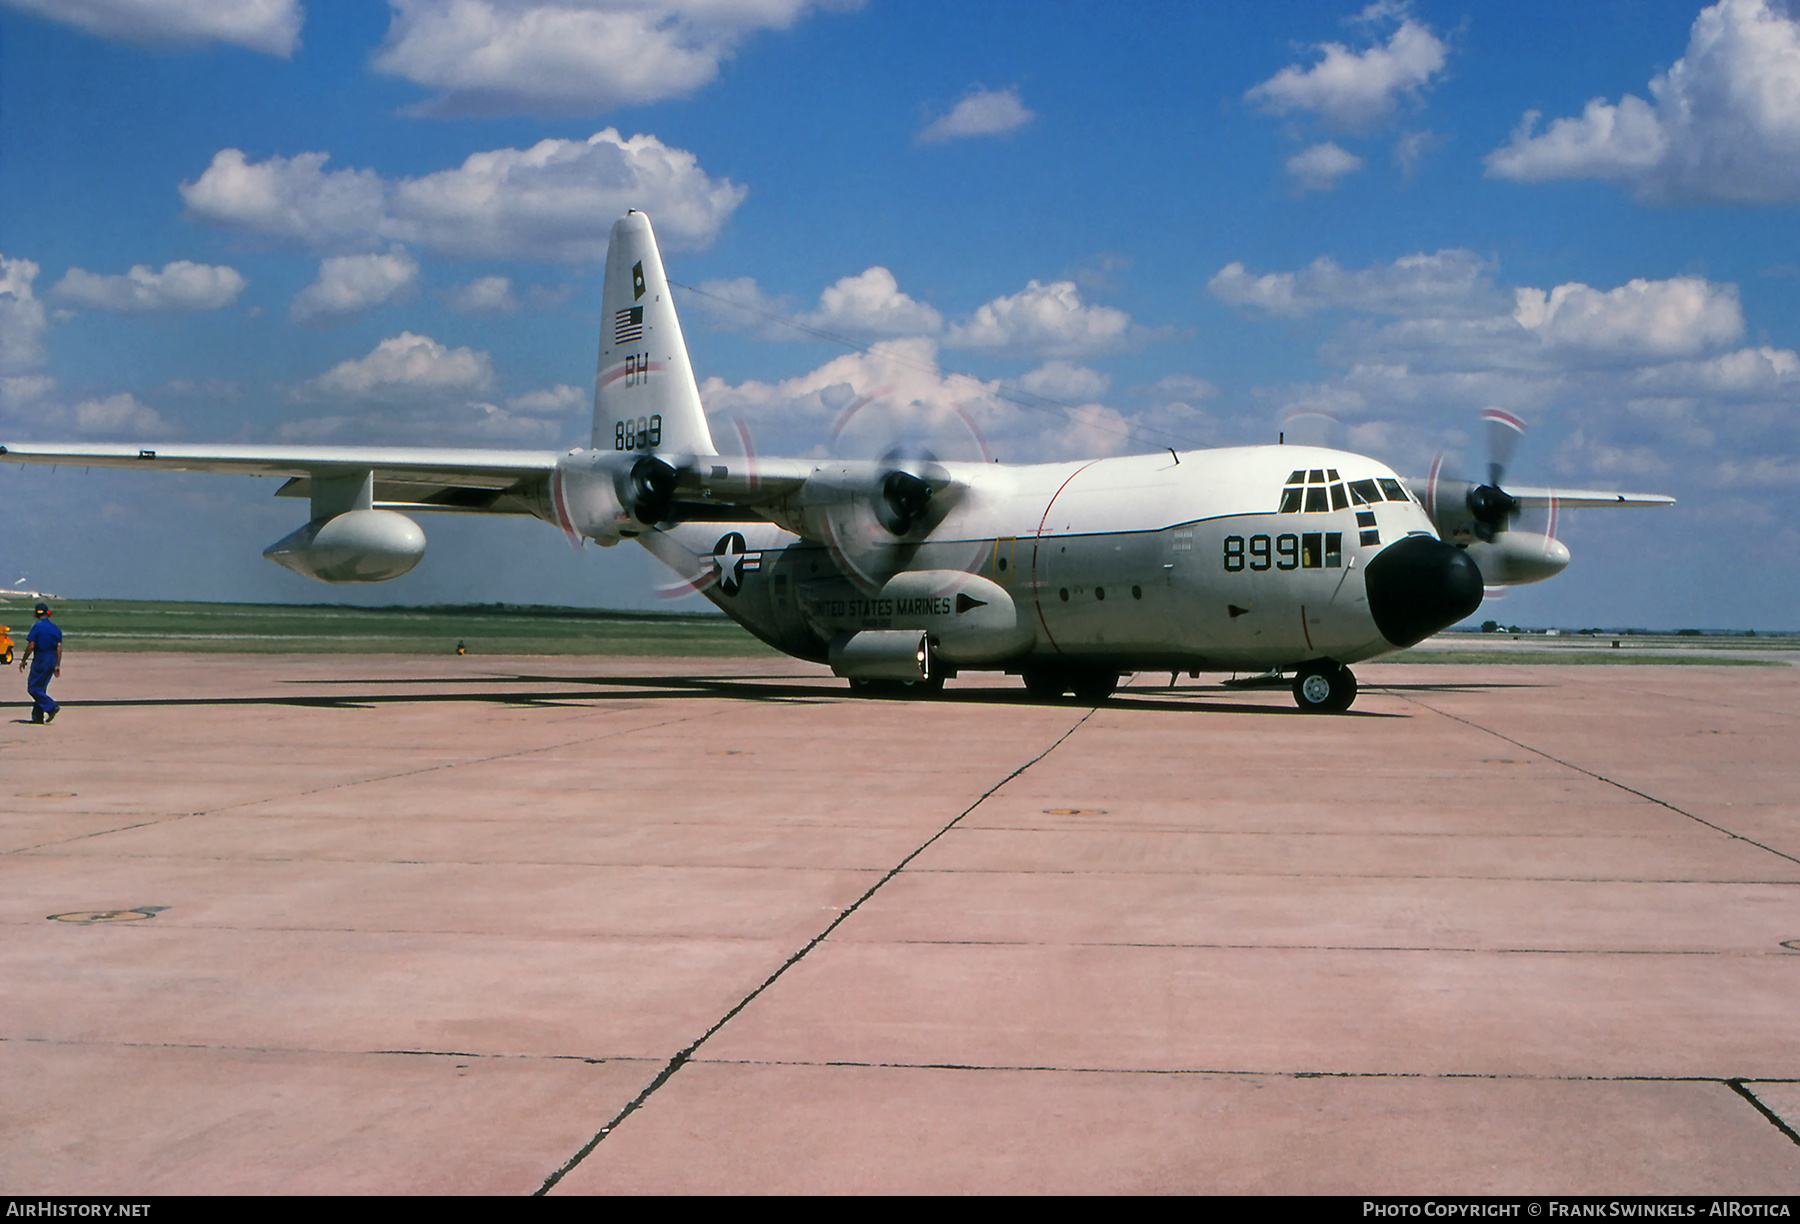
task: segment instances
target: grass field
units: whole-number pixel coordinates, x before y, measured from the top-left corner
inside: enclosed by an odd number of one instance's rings
[[[723,615],[714,614],[607,611],[559,607],[503,605],[367,608],[324,605],[275,605],[142,601],[70,600],[55,604],[55,621],[66,633],[69,650],[279,653],[453,653],[461,641],[470,654],[750,656],[776,654]],[[0,603],[0,624],[9,624],[20,647],[32,617],[28,603]]]
[[[775,652],[721,614],[618,611],[523,605],[487,605],[367,608],[326,605],[279,605],[70,599],[56,603],[55,618],[73,650],[274,653],[453,653],[459,642],[475,655],[777,656]],[[1771,665],[1800,661],[1800,634],[1738,637],[1643,634],[1603,636],[1450,633],[1381,660],[1387,662],[1451,664],[1648,664]],[[32,619],[29,601],[0,601],[0,624],[10,625],[19,646]]]

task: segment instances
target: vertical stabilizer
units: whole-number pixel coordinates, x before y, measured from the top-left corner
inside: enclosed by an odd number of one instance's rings
[[[634,210],[616,222],[610,234],[602,301],[602,320],[594,406],[592,445],[595,450],[672,454],[716,455],[652,228],[646,215]]]

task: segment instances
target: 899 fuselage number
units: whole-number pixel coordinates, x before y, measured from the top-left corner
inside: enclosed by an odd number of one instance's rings
[[[1281,534],[1273,537],[1261,534],[1246,537],[1237,535],[1227,536],[1223,542],[1223,567],[1228,572],[1253,571],[1334,568],[1342,567],[1342,532],[1322,533]]]

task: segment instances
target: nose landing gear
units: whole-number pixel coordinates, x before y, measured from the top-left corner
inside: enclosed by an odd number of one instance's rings
[[[1300,709],[1308,712],[1333,713],[1346,711],[1354,701],[1357,691],[1357,683],[1353,674],[1347,667],[1329,660],[1319,660],[1302,666],[1297,670],[1293,685],[1294,698]]]

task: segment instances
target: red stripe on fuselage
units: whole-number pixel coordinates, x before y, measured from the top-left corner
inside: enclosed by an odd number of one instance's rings
[[[1095,460],[1081,466],[1067,478],[1048,502],[1041,518],[1037,534],[1033,541],[1032,567],[1034,590],[1034,604],[1046,638],[1059,655],[1063,653],[1050,631],[1042,608],[1042,585],[1039,580],[1037,559],[1045,524],[1056,500],[1074,479],[1099,460]]]

